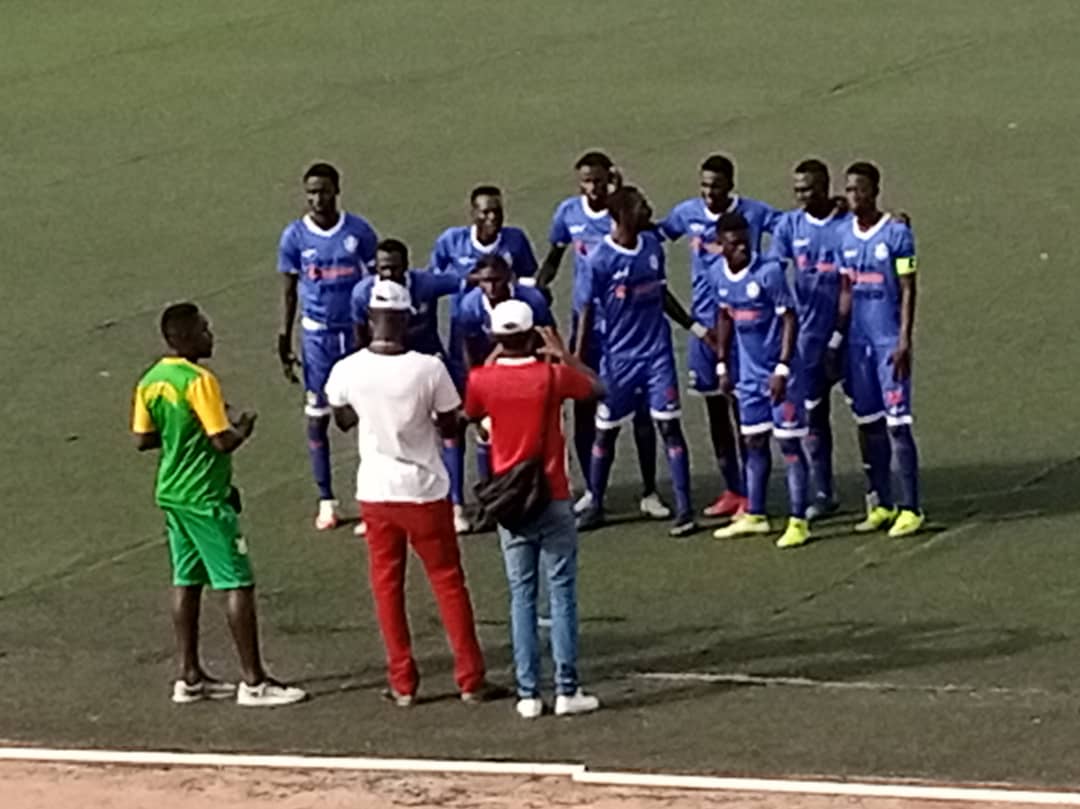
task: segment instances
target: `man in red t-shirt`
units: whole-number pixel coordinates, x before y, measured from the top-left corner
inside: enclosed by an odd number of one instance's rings
[[[604,388],[593,372],[566,350],[554,330],[547,328],[534,329],[532,310],[522,301],[508,300],[492,308],[491,327],[497,346],[487,365],[472,369],[468,380],[465,411],[470,420],[481,421],[490,436],[493,474],[498,475],[542,452],[552,500],[545,510],[528,524],[513,531],[497,526],[511,594],[511,625],[518,695],[517,712],[525,719],[541,716],[544,706],[540,696],[540,653],[537,629],[537,597],[539,572],[544,572],[550,594],[551,640],[555,679],[555,715],[567,715],[590,712],[600,707],[598,699],[580,690],[577,668],[577,604],[576,595],[577,533],[566,470],[565,440],[562,431],[561,409],[563,400],[585,401],[601,397]],[[544,363],[538,355],[551,359]]]

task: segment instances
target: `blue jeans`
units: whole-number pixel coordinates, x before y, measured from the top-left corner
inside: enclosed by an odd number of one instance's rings
[[[514,532],[498,526],[511,598],[511,630],[518,696],[522,698],[538,697],[540,693],[540,650],[537,625],[537,602],[540,571],[546,578],[550,598],[551,640],[556,695],[572,695],[578,688],[577,657],[578,631],[576,589],[577,535],[575,518],[570,500],[558,500],[552,502],[538,518],[528,525]]]

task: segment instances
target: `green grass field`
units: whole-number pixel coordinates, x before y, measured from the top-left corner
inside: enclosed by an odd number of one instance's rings
[[[849,774],[1079,784],[1077,661],[1077,445],[1074,315],[1080,292],[1069,233],[1080,183],[1071,152],[1080,123],[1080,10],[1070,0],[862,2],[499,2],[296,3],[273,0],[72,3],[0,1],[0,227],[5,283],[0,349],[4,374],[0,548],[0,738],[32,744],[574,760],[622,768],[767,774]],[[697,163],[712,150],[736,156],[741,191],[787,207],[790,166],[805,156],[876,159],[885,171],[885,205],[911,212],[918,239],[921,270],[916,363],[918,427],[928,510],[940,530],[900,544],[846,533],[851,514],[823,528],[820,543],[783,555],[763,541],[671,543],[660,526],[627,522],[584,539],[581,577],[583,674],[610,708],[580,721],[521,723],[506,702],[470,711],[453,700],[446,648],[421,576],[414,575],[413,622],[430,703],[404,715],[379,701],[383,659],[365,580],[364,548],[347,533],[316,537],[298,391],[282,382],[273,350],[279,311],[273,257],[280,228],[300,210],[299,175],[311,159],[330,159],[344,170],[344,203],[424,256],[441,228],[463,221],[469,187],[493,181],[507,189],[510,218],[543,244],[551,208],[574,188],[570,164],[586,147],[607,148],[661,210],[695,192]],[[275,673],[307,684],[317,698],[298,709],[251,713],[220,705],[177,710],[165,698],[173,669],[161,520],[151,501],[153,458],[136,456],[126,433],[131,385],[159,350],[155,321],[163,303],[193,297],[212,314],[219,340],[215,362],[231,401],[259,409],[258,437],[236,460],[262,595],[263,642]],[[509,682],[505,584],[494,540],[480,536],[465,543],[468,571],[492,671]],[[698,402],[685,403],[700,501],[717,489]],[[205,611],[206,657],[222,675],[236,671],[219,608]],[[860,489],[849,419],[837,408],[844,496],[853,508]],[[624,442],[617,505],[632,506],[633,450]],[[339,440],[338,489],[348,493],[356,452]],[[684,250],[672,250],[673,275],[688,289]],[[689,672],[716,680],[645,676]]]

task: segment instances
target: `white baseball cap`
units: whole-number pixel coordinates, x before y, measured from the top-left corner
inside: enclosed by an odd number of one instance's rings
[[[375,310],[409,311],[411,307],[411,297],[408,289],[404,286],[391,280],[379,279],[372,286],[369,308]]]
[[[516,334],[530,331],[534,324],[532,309],[527,303],[514,299],[498,303],[491,312],[491,323],[492,333],[499,336]]]

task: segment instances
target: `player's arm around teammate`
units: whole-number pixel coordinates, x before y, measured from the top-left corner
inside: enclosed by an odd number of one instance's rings
[[[170,351],[142,377],[135,395],[132,426],[138,450],[160,449],[155,498],[165,514],[173,580],[172,616],[181,665],[181,677],[174,682],[172,700],[177,703],[233,698],[242,706],[269,707],[301,701],[306,695],[302,690],[283,685],[266,676],[259,649],[254,584],[246,542],[238,529],[239,494],[232,485],[230,454],[240,447],[253,432],[256,414],[246,411],[231,420],[216,377],[198,363],[212,355],[213,337],[207,320],[193,303],[171,305],[162,315],[161,330]],[[202,592],[205,586],[225,592],[228,621],[241,662],[243,681],[237,686],[208,677],[199,659],[199,620]]]

